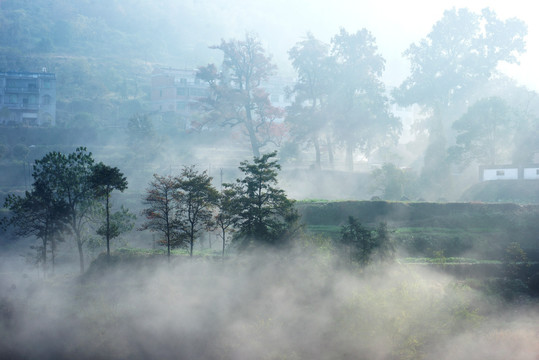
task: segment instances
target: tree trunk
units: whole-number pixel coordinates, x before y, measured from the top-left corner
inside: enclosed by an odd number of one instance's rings
[[[260,157],[260,145],[256,136],[256,133],[254,127],[253,128],[252,116],[250,108],[250,104],[246,104],[248,105],[245,105],[246,115],[247,118],[245,122],[245,126],[248,132],[251,144],[253,155],[255,157]]]
[[[109,194],[107,191],[106,198],[106,233],[107,253],[107,259],[110,260],[110,229],[109,200]]]
[[[83,252],[83,244],[81,240],[79,235],[77,235],[77,245],[79,254],[80,266],[80,273],[83,274],[85,270]]]
[[[170,239],[170,234],[167,230],[166,236],[167,234],[167,257],[169,264],[170,262],[170,252],[171,248]]]
[[[347,142],[346,145],[346,152],[345,161],[346,169],[351,172],[352,172],[354,167],[353,162],[353,154],[354,146],[349,142]]]
[[[320,170],[321,168],[321,163],[320,146],[319,141],[317,136],[314,136],[313,138],[313,142],[315,150],[315,166],[317,170]]]
[[[224,259],[225,252],[226,236],[226,232],[224,228],[222,228],[222,259]]]
[[[193,246],[194,240],[192,234],[190,237],[190,257],[194,256],[193,255]]]
[[[326,139],[328,152],[328,158],[331,170],[332,169],[334,168],[334,157],[333,153],[332,142],[330,136],[328,135]]]
[[[47,266],[46,262],[47,258],[46,254],[47,252],[47,246],[46,246],[48,241],[46,237],[42,240],[43,242],[42,254],[43,272],[44,277],[46,278],[47,271]]]
[[[56,242],[54,236],[51,240],[51,255],[52,271],[53,276],[55,273],[55,258]]]

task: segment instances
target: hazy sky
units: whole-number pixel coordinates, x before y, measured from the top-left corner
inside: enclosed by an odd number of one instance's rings
[[[436,0],[380,0],[376,1],[324,0],[276,0],[270,1],[236,0],[193,0],[193,5],[214,18],[224,16],[225,29],[221,35],[226,39],[233,37],[241,37],[247,31],[253,31],[257,33],[282,70],[287,66],[287,51],[310,30],[320,40],[328,41],[342,27],[352,33],[364,27],[375,36],[381,53],[387,61],[386,66],[385,81],[389,87],[398,85],[407,76],[409,69],[409,62],[402,57],[402,52],[408,48],[411,43],[416,42],[425,37],[447,9],[466,7],[475,12],[479,12],[482,8],[491,7],[502,20],[515,16],[528,24],[527,51],[521,58],[521,66],[504,66],[504,71],[529,88],[539,91],[539,72],[535,69],[539,61],[539,26],[534,23],[539,12],[539,3],[528,0]]]

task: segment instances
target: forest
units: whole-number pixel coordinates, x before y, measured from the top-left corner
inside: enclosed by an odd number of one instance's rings
[[[528,51],[533,51],[532,25],[491,8],[458,8],[449,2],[414,41],[388,52],[387,37],[362,16],[374,8],[349,8],[337,1],[334,8],[341,9],[336,28],[302,27],[312,10],[301,0],[288,4],[280,19],[272,16],[284,4],[242,4],[234,1],[108,0],[0,0],[0,72],[46,72],[56,74],[56,123],[37,126],[10,123],[7,96],[0,104],[0,359],[245,359],[535,359],[539,351],[539,224],[539,179],[480,181],[483,167],[539,169],[539,99],[535,90],[503,70],[519,64]],[[188,81],[204,90],[189,99],[186,111],[164,111],[156,106],[153,76],[164,69],[179,69],[193,75]],[[395,56],[407,62],[408,71],[395,77]],[[351,27],[345,9],[361,18]]]

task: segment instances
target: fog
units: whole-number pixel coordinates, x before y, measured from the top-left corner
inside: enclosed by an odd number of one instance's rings
[[[112,192],[112,211],[126,205],[136,217],[133,228],[113,240],[111,260],[104,257],[104,245],[86,246],[97,237],[95,223],[83,226],[85,273],[79,274],[77,245],[71,232],[62,233],[54,265],[44,271],[39,255],[41,240],[16,237],[13,228],[0,229],[0,359],[537,359],[539,352],[539,252],[537,244],[539,201],[539,71],[539,28],[535,3],[522,0],[366,1],[139,0],[0,1],[0,72],[55,73],[56,122],[34,125],[26,112],[40,108],[23,95],[14,99],[9,91],[0,93],[0,200],[33,189],[32,165],[51,150],[68,154],[85,145],[95,161],[119,168],[129,183],[126,192]],[[177,176],[186,165],[208,173],[217,191],[241,177],[240,163],[275,150],[281,168],[277,183],[306,215],[297,222],[297,234],[283,251],[268,248],[239,252],[231,231],[225,257],[221,258],[217,233],[196,238],[194,258],[175,250],[169,264],[159,248],[160,235],[140,230],[144,196],[154,175]],[[372,236],[382,221],[397,249],[394,261],[363,264],[347,261],[340,248],[348,216],[356,217]],[[253,91],[237,99],[245,84],[229,93],[219,91],[243,80],[231,73],[223,45],[250,38],[260,42],[260,57],[277,66],[271,78],[254,82],[269,93]],[[303,75],[293,65],[291,50],[312,36],[323,55],[311,75],[320,75],[319,98],[306,95]],[[473,40],[450,18],[464,7],[478,17],[479,30]],[[187,71],[192,77],[168,79],[174,85],[160,88],[151,81],[162,69]],[[209,98],[180,98],[181,85],[185,84],[209,92]],[[215,77],[206,82],[195,76],[195,69],[214,63]],[[261,144],[255,144],[244,119],[252,110]],[[450,50],[442,46],[456,37],[461,54],[447,61]],[[370,44],[358,57],[345,52],[360,40]],[[491,35],[481,11],[488,7],[496,15]],[[347,80],[370,76],[369,82],[347,92]],[[491,166],[497,181],[482,181],[483,166]],[[164,91],[172,91],[172,103],[160,103]],[[217,99],[232,99],[229,107],[219,108]],[[439,33],[434,33],[443,18],[450,24]],[[505,172],[516,171],[518,179],[506,180]],[[526,166],[533,178],[521,179]],[[433,43],[413,55],[404,53]],[[510,265],[519,268],[510,276],[506,270]],[[438,59],[426,65],[416,59]],[[10,212],[0,207],[0,220]],[[474,56],[485,51],[484,62]],[[486,38],[497,46],[488,49]],[[473,69],[462,74],[462,65]],[[23,94],[36,90],[28,85]]]
[[[169,265],[155,259],[106,267],[102,257],[100,267],[94,265],[83,278],[55,278],[37,281],[20,274],[9,279],[2,279],[2,333],[0,349],[4,358],[47,359],[80,358],[140,359],[191,358],[217,359],[284,358],[299,359],[356,358],[379,359],[485,359],[535,359],[539,349],[536,308],[525,306],[506,308],[450,277],[411,266],[377,266],[360,271],[348,268],[329,259],[312,254],[306,258],[307,249],[302,247],[300,255],[293,251],[283,254],[245,255],[231,262],[178,259]]]
[[[521,58],[519,66],[504,65],[502,70],[523,84],[536,91],[539,80],[533,65],[539,55],[539,49],[535,40],[539,37],[539,29],[534,20],[535,5],[523,0],[518,0],[513,2],[480,0],[474,1],[447,0],[434,2],[419,0],[404,2],[385,0],[372,3],[338,0],[333,2],[300,0],[288,1],[255,2],[239,0],[229,1],[198,0],[183,4],[186,10],[193,13],[199,19],[208,19],[204,22],[205,38],[198,38],[197,34],[190,34],[191,44],[197,41],[210,45],[218,43],[221,38],[241,38],[246,31],[253,31],[259,34],[268,50],[275,58],[280,69],[289,73],[292,71],[286,53],[294,44],[309,31],[327,43],[342,27],[352,32],[365,28],[373,33],[382,54],[387,61],[384,79],[391,86],[398,86],[409,72],[409,63],[401,56],[411,43],[415,43],[422,39],[431,29],[433,24],[442,16],[444,11],[453,8],[467,8],[475,12],[488,7],[495,11],[501,19],[516,17],[526,22],[528,26],[527,51]],[[170,17],[182,8],[171,2],[162,1],[163,7],[170,10]]]

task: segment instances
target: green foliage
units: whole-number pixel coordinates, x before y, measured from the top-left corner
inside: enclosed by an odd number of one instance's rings
[[[311,142],[314,146],[316,161],[315,167],[321,169],[320,140],[322,131],[330,128],[327,105],[327,95],[330,90],[329,85],[330,75],[328,66],[329,46],[316,39],[310,32],[306,39],[299,42],[289,50],[289,57],[298,75],[298,79],[293,89],[289,89],[294,100],[292,105],[287,110],[286,122],[291,125],[291,134],[294,138],[295,147],[300,142]],[[283,156],[283,148],[280,155]],[[292,142],[288,147],[292,147]]]
[[[471,161],[474,160],[481,164],[498,164],[510,161],[510,156],[512,152],[510,145],[513,141],[515,133],[519,126],[515,118],[514,112],[503,99],[496,97],[481,99],[468,108],[467,112],[460,118],[454,122],[452,126],[458,133],[456,140],[457,144],[455,147],[449,149],[453,159],[459,162],[467,164]]]
[[[246,161],[242,162],[239,168],[244,174],[243,178],[237,179],[235,184],[226,184],[225,188],[233,191],[233,206],[236,218],[235,225],[237,232],[234,239],[239,243],[241,248],[245,248],[253,244],[280,245],[289,240],[290,232],[298,217],[293,205],[294,201],[287,198],[285,191],[277,187],[277,176],[280,166],[274,158],[277,154],[274,152],[254,158],[252,163]]]
[[[32,191],[25,193],[24,197],[18,195],[8,194],[3,207],[11,211],[10,217],[3,217],[0,222],[1,227],[5,229],[8,226],[14,226],[16,235],[24,237],[34,236],[42,241],[42,245],[37,248],[40,255],[39,259],[43,266],[45,274],[47,271],[47,247],[50,243],[54,271],[54,257],[56,249],[56,243],[61,240],[61,235],[66,229],[70,214],[69,204],[64,199],[56,197],[53,190],[48,183],[42,181],[36,180],[32,186]]]
[[[176,206],[175,199],[178,191],[175,179],[171,176],[160,176],[154,173],[154,179],[150,184],[143,199],[143,204],[146,205],[142,212],[146,220],[138,230],[148,230],[162,234],[162,237],[159,243],[167,247],[168,258],[170,259],[170,252],[172,248],[183,247],[186,245],[185,238],[179,231],[179,224],[176,218]]]
[[[519,243],[515,242],[511,242],[505,249],[502,259],[505,277],[511,279],[518,279],[527,278],[527,269],[530,265],[529,264],[527,255],[525,251],[521,248]]]
[[[110,216],[110,222],[108,230],[106,223],[100,225],[96,232],[100,236],[105,239],[113,239],[133,229],[136,219],[136,215],[132,213],[126,208],[122,205],[118,211],[113,212]]]
[[[411,198],[417,195],[416,188],[416,179],[414,174],[410,170],[397,168],[393,163],[384,163],[381,168],[374,169],[371,174],[372,180],[372,191],[380,192],[383,200],[400,200],[404,197]]]
[[[353,169],[353,152],[358,147],[364,154],[368,154],[379,146],[396,141],[401,130],[401,122],[389,110],[389,101],[385,94],[385,87],[381,79],[386,62],[378,52],[374,37],[367,29],[361,29],[352,35],[342,28],[339,33],[332,38],[331,59],[329,65],[333,67],[332,74],[331,92],[328,98],[334,119],[332,129],[336,136],[336,140],[345,144],[346,152],[346,157],[345,161],[349,169]]]
[[[493,11],[485,8],[479,15],[466,9],[453,9],[445,11],[443,17],[433,27],[430,33],[417,44],[412,44],[404,54],[411,61],[411,74],[392,94],[399,106],[408,106],[415,104],[421,105],[429,116],[424,117],[423,124],[415,124],[429,133],[429,146],[426,151],[424,167],[421,175],[426,196],[439,197],[450,189],[449,174],[447,159],[447,143],[451,124],[465,108],[472,94],[483,87],[497,70],[497,65],[503,61],[511,63],[517,62],[517,55],[523,53],[525,49],[524,37],[527,33],[526,25],[518,19],[499,20]]]
[[[176,219],[180,231],[189,240],[189,250],[190,256],[192,256],[194,242],[200,231],[211,227],[212,215],[212,207],[217,203],[219,195],[217,191],[211,183],[213,179],[205,171],[199,172],[192,166],[190,167],[184,167],[179,177],[175,178],[176,184],[176,191],[174,195],[176,215]]]
[[[227,232],[234,231],[234,225],[238,219],[236,214],[239,213],[238,205],[236,189],[233,187],[225,187],[219,194],[216,204],[217,213],[214,215],[213,224],[216,229],[220,230],[220,235],[222,242],[222,256],[224,259],[226,244],[227,246]]]
[[[95,197],[104,200],[105,210],[105,222],[98,230],[98,235],[102,236],[106,239],[107,255],[110,256],[110,240],[115,237],[119,236],[120,232],[119,223],[114,221],[114,213],[111,220],[110,208],[111,208],[110,198],[112,191],[117,190],[123,192],[127,187],[127,180],[117,167],[107,166],[101,162],[93,166],[92,172],[89,179],[90,185],[95,193]],[[116,213],[119,221],[122,216],[128,215],[126,211],[122,208],[120,212]]]
[[[84,230],[90,210],[94,203],[95,197],[90,179],[93,170],[94,160],[91,153],[88,153],[85,147],[79,147],[72,153],[67,155],[57,152],[51,152],[45,155],[42,159],[36,160],[33,173],[32,175],[36,183],[41,183],[50,188],[53,195],[56,200],[65,202],[69,212],[67,224],[76,242],[78,248],[81,274],[84,270],[83,246],[86,241],[84,234]]]
[[[380,223],[374,231],[369,230],[362,226],[358,220],[349,215],[348,223],[341,228],[341,238],[339,243],[343,248],[350,262],[357,262],[363,266],[370,264],[373,260],[384,261],[393,260],[395,255],[395,247],[392,241],[386,223]]]

